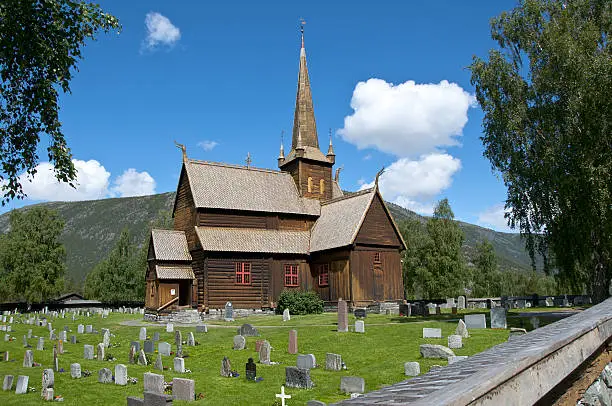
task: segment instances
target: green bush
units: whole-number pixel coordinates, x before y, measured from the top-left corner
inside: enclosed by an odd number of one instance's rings
[[[288,308],[291,314],[299,315],[323,313],[323,301],[315,291],[286,290],[280,294],[276,311],[280,315],[284,310]]]

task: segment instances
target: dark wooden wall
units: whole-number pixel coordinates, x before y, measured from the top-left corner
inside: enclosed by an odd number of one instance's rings
[[[304,258],[281,257],[271,258],[269,259],[270,269],[270,280],[271,292],[270,300],[276,303],[283,290],[307,290],[312,289],[313,282],[310,270],[310,266]],[[285,284],[284,269],[285,265],[291,265],[296,263],[299,267],[298,278],[299,287],[286,287]]]
[[[197,222],[198,226],[215,227],[254,228],[276,230],[309,230],[317,219],[315,217],[309,216],[285,214],[269,213],[242,212],[223,210],[211,210],[199,209],[197,215]]]
[[[174,218],[174,229],[177,230],[184,231],[185,233],[189,248],[191,249],[196,246],[197,240],[195,233],[196,210],[194,200],[191,191],[188,178],[184,166],[180,176],[173,216]]]
[[[398,249],[388,248],[370,247],[358,246],[351,252],[350,261],[352,296],[353,303],[357,305],[367,304],[373,301],[391,301],[402,300],[404,292],[401,264],[401,256]],[[380,252],[380,263],[374,263],[374,253]]]
[[[351,300],[350,285],[350,271],[349,266],[350,250],[344,249],[313,255],[311,269],[311,275],[313,282],[313,288],[325,302],[336,302],[341,298],[345,300]],[[329,283],[329,287],[318,287],[318,270],[317,265],[325,263],[330,263]]]
[[[383,203],[378,195],[376,195],[368,211],[361,227],[357,235],[355,242],[358,244],[367,244],[381,246],[401,247],[400,239],[395,231],[391,220],[383,207]]]
[[[304,197],[315,198],[324,201],[331,200],[332,196],[332,164],[298,158],[294,160],[282,168],[283,171],[289,172],[292,176],[298,188],[299,193]],[[308,191],[308,178],[312,176],[312,186],[310,194]],[[322,195],[320,191],[320,180],[324,178],[324,190]]]

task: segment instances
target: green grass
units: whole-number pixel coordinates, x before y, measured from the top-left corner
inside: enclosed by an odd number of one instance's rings
[[[285,379],[285,366],[296,365],[296,356],[287,353],[289,326],[297,329],[299,353],[313,353],[321,366],[310,372],[316,387],[310,390],[285,389],[292,397],[290,404],[302,404],[311,399],[333,402],[346,398],[339,390],[341,376],[359,376],[365,379],[367,392],[405,379],[403,365],[406,361],[420,361],[422,374],[427,372],[433,364],[445,365],[447,361],[420,359],[419,344],[430,343],[446,345],[446,339],[422,339],[422,327],[440,327],[445,337],[454,332],[456,323],[442,320],[421,322],[422,319],[380,315],[367,315],[365,334],[335,332],[336,314],[322,314],[310,316],[292,316],[291,322],[283,323],[282,316],[255,316],[238,320],[232,323],[210,322],[209,333],[195,333],[195,327],[179,327],[185,340],[187,331],[193,331],[200,345],[193,347],[184,346],[186,368],[192,373],[174,375],[172,371],[163,371],[168,382],[175,376],[195,379],[197,393],[203,393],[205,398],[191,404],[206,405],[272,405]],[[114,335],[110,343],[119,343],[120,347],[106,349],[118,359],[112,362],[83,359],[83,344],[95,345],[101,341],[101,335],[80,334],[76,345],[64,344],[65,353],[60,356],[59,365],[67,371],[55,374],[55,394],[64,396],[64,405],[124,405],[128,396],[142,396],[144,372],[160,373],[153,368],[128,364],[129,341],[138,338],[139,327],[120,325],[125,320],[140,320],[140,316],[113,314],[107,319],[83,317],[74,322],[69,318],[53,320],[53,325],[58,332],[67,325],[76,333],[78,323],[93,324],[95,329],[109,328]],[[7,374],[18,375],[30,375],[29,386],[36,388],[36,392],[20,395],[0,391],[0,405],[39,405],[42,370],[52,366],[52,346],[47,328],[13,323],[15,341],[0,343],[0,351],[9,351],[11,362],[0,362],[0,378]],[[248,357],[259,358],[254,350],[256,337],[247,337],[247,350],[232,351],[232,339],[238,326],[248,321],[259,328],[261,337],[269,340],[273,348],[270,359],[280,364],[268,366],[258,364],[257,375],[264,378],[262,382],[246,382],[244,371]],[[472,330],[470,338],[464,340],[464,348],[455,351],[457,355],[472,355],[506,340],[509,332],[502,330]],[[128,376],[138,378],[138,384],[123,387],[112,384],[98,384],[97,371],[105,366],[114,371],[114,366],[119,363],[128,365]],[[45,351],[36,351],[36,338],[29,340],[34,349],[34,359],[42,367],[22,368],[23,354],[22,337],[31,327],[34,335],[45,337]],[[341,354],[348,370],[337,372],[324,370],[326,351]],[[223,356],[229,356],[233,368],[242,375],[237,378],[222,378],[219,372]],[[70,376],[70,363],[80,362],[82,370],[92,370],[92,376],[74,381]],[[174,333],[166,333],[163,325],[147,325],[148,336],[159,330],[161,340],[174,344]],[[173,357],[164,357],[164,365],[172,367]],[[177,405],[188,404],[176,401]],[[228,325],[233,328],[221,328]]]

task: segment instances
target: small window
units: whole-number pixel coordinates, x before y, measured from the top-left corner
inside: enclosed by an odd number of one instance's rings
[[[375,252],[374,255],[374,263],[381,263],[381,256],[380,252]]]
[[[325,186],[325,184],[324,179],[320,179],[319,192],[322,196],[324,194]]]
[[[313,185],[313,181],[312,177],[308,177],[308,182],[307,189],[309,193],[312,193]]]
[[[236,262],[236,284],[243,285],[251,285],[251,263],[245,262]]]
[[[329,286],[329,264],[323,264],[318,266],[318,286],[321,287],[325,287]]]
[[[298,270],[299,268],[297,264],[294,264],[290,265],[285,265],[285,286],[290,287],[295,287],[299,286],[298,281]]]

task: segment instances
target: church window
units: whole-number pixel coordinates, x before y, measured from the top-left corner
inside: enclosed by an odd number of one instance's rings
[[[243,285],[251,285],[251,263],[247,262],[237,262],[235,267],[236,271],[236,284]]]
[[[312,177],[308,177],[308,182],[307,189],[309,193],[312,193],[313,183],[313,181]]]
[[[327,262],[326,264],[322,264],[318,266],[318,286],[321,287],[325,287],[329,286],[329,265]]]
[[[325,186],[325,184],[324,179],[320,179],[320,188],[319,192],[320,194],[324,194]]]
[[[298,279],[298,274],[299,266],[296,264],[293,264],[289,265],[285,265],[285,286],[290,287],[295,287],[299,286]]]
[[[375,252],[374,255],[374,263],[381,263],[381,256],[380,252]]]

